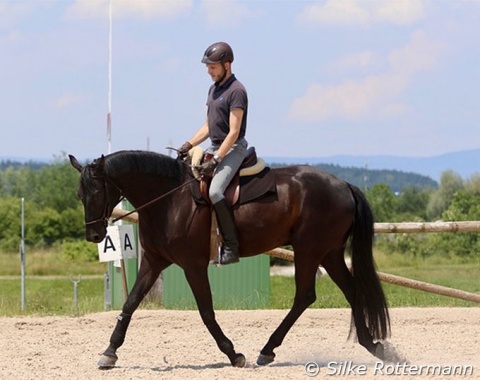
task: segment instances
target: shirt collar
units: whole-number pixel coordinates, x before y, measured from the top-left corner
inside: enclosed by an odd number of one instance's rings
[[[234,74],[232,74],[228,79],[226,82],[221,85],[218,82],[216,83],[215,84],[216,89],[227,88],[231,85],[231,83],[235,81],[236,79]]]

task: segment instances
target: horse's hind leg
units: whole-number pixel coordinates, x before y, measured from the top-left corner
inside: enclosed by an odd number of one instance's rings
[[[355,309],[355,288],[353,276],[346,266],[344,258],[344,253],[343,249],[338,251],[332,251],[323,259],[322,264],[331,278],[340,289],[351,306],[353,315],[353,322],[354,322],[359,344],[366,348],[373,355],[378,356],[379,352],[383,347],[381,344],[373,342],[372,336],[369,332],[362,314],[364,311]]]
[[[116,352],[117,350],[124,342],[125,337],[132,315],[153,285],[163,269],[167,267],[170,263],[163,261],[154,263],[150,261],[148,256],[144,255],[136,281],[123,307],[122,312],[117,318],[117,322],[114,330],[111,336],[109,346],[102,355],[98,362],[100,369],[113,368],[118,358]]]
[[[233,344],[224,334],[215,318],[212,296],[208,276],[207,268],[200,268],[196,266],[190,269],[184,269],[187,280],[193,293],[203,322],[215,340],[220,350],[227,355],[233,367],[244,367],[246,362],[243,354],[235,352]]]
[[[285,318],[270,337],[267,343],[262,350],[257,360],[257,364],[262,365],[266,365],[274,361],[275,356],[274,349],[281,345],[287,333],[301,315],[310,305],[314,303],[316,299],[315,286],[315,278],[318,266],[311,262],[304,262],[297,257],[301,257],[296,249],[295,270],[295,275],[296,291],[293,306]]]

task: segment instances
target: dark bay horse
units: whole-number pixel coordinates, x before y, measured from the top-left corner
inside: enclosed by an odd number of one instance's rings
[[[316,301],[315,278],[318,266],[322,265],[345,296],[352,308],[352,326],[361,345],[378,358],[387,359],[382,341],[389,333],[389,317],[386,300],[376,273],[372,255],[373,229],[373,215],[367,200],[358,188],[326,172],[307,166],[291,166],[273,169],[277,186],[276,200],[250,202],[234,208],[234,217],[238,228],[241,257],[253,256],[283,245],[292,245],[294,249],[295,278],[296,290],[292,308],[261,350],[257,363],[263,365],[271,363],[275,356],[274,349],[280,346],[289,330],[309,305]],[[135,284],[125,303],[119,316],[108,347],[99,361],[99,366],[105,368],[113,367],[117,360],[116,350],[123,344],[132,315],[163,269],[174,263],[183,269],[196,301],[201,318],[222,352],[226,354],[233,366],[244,367],[245,356],[235,351],[232,342],[225,336],[215,318],[207,269],[209,264],[211,211],[209,207],[195,203],[188,185],[183,187],[139,211],[139,232],[144,254]],[[113,209],[123,195],[136,208],[180,186],[191,179],[191,170],[184,162],[156,153],[140,151],[120,151],[97,159],[85,166],[80,165],[76,158],[70,155],[71,165],[81,173],[78,194],[84,206],[87,241],[100,243],[106,236],[106,228]],[[352,272],[345,265],[344,252],[348,242],[352,257]]]

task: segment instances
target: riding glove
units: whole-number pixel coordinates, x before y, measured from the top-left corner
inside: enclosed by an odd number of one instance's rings
[[[189,150],[193,148],[193,146],[190,142],[186,141],[177,151],[178,157],[180,159],[184,159],[188,154]]]
[[[219,163],[215,158],[213,158],[206,162],[205,162],[199,167],[200,175],[204,177],[212,177],[214,172],[217,167]]]

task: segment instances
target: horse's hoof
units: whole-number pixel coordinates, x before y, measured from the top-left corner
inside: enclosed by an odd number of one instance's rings
[[[374,353],[374,356],[378,358],[383,361],[384,361],[385,357],[384,347],[381,342],[377,342]]]
[[[98,362],[99,369],[110,369],[114,367],[118,358],[116,355],[114,356],[101,355],[101,356]]]
[[[262,366],[267,365],[273,362],[275,357],[275,354],[269,355],[260,354],[257,360],[257,364]]]
[[[232,362],[232,366],[241,368],[245,367],[246,361],[246,359],[244,355],[242,354],[236,354],[235,357],[234,361]]]

